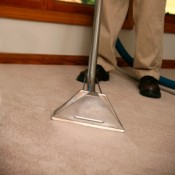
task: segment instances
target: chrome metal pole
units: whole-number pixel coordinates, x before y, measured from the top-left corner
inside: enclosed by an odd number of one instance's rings
[[[91,92],[95,92],[95,85],[96,69],[97,62],[98,50],[99,41],[100,27],[101,10],[102,2],[102,0],[96,0],[95,7],[94,17],[93,26],[92,39],[92,43],[89,58],[88,68],[87,79],[87,90]]]

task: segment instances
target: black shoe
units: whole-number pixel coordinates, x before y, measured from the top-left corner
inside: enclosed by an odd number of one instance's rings
[[[104,68],[100,65],[97,65],[96,68],[96,82],[95,80],[96,83],[102,81],[108,81],[109,79],[109,72],[106,72]],[[83,82],[84,82],[87,76],[88,69],[87,71],[87,69],[81,72],[80,73],[77,78],[78,81]]]
[[[140,81],[139,87],[140,91],[140,94],[147,97],[158,98],[162,97],[161,96],[160,90],[158,82],[158,80],[151,76],[145,76],[141,78]]]

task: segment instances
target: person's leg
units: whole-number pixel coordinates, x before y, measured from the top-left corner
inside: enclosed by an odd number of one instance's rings
[[[100,32],[99,41],[98,55],[96,73],[96,79],[99,81],[105,81],[109,80],[109,71],[114,70],[117,63],[115,53],[115,44],[119,31],[120,31],[124,21],[127,13],[130,0],[103,0],[101,18]],[[80,72],[80,73],[77,78],[78,81],[84,82],[85,78],[87,74],[87,69],[84,71]]]
[[[139,90],[140,88],[140,94],[150,97],[159,98],[161,97],[159,85],[158,87],[158,81],[160,77],[160,70],[162,62],[163,35],[164,23],[165,10],[166,0],[154,0],[150,1],[146,0],[134,0],[133,8],[136,34],[136,43],[134,61],[134,65],[133,67],[136,74],[140,81]]]
[[[134,0],[133,9],[134,20],[135,24],[136,36],[136,43],[134,61],[134,70],[136,73],[139,79],[144,76],[148,75],[152,76],[158,80],[160,76],[159,70],[160,70],[162,62],[163,37],[164,23],[165,9],[166,1],[164,0],[150,0],[152,1],[146,0]]]
[[[115,53],[115,43],[122,26],[126,16],[128,9],[129,4],[129,0],[103,0],[102,11],[101,21],[100,34],[99,42],[98,57],[97,63],[103,66],[106,71],[114,70],[117,63]]]

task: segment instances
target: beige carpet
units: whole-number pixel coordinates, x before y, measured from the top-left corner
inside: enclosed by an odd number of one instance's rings
[[[78,73],[85,68],[81,66],[23,65],[0,65],[0,175],[175,175],[175,96],[162,90],[162,99],[151,99],[139,95],[137,87],[138,83],[130,78],[117,71],[111,74],[111,78],[109,82],[102,82],[101,87],[103,91],[109,98],[125,129],[125,133],[121,133],[91,128],[68,123],[53,121],[50,116],[54,109],[67,100],[82,88],[82,84],[75,80]],[[175,70],[162,70],[163,75],[175,80]]]

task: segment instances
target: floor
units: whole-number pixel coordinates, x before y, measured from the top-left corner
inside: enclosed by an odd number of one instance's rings
[[[82,83],[75,80],[80,71],[85,69],[85,66],[27,65],[1,64],[0,67],[0,175],[80,175],[175,175],[175,106],[174,108],[175,101],[174,90],[163,87],[161,99],[152,99],[141,96],[138,91],[138,82],[127,76],[117,70],[110,74],[110,81],[99,83],[103,92],[109,99],[125,129],[125,133],[104,130],[63,122],[51,120],[51,115],[54,109],[61,105],[79,90],[82,89]],[[161,71],[162,75],[175,80],[175,70],[169,69],[165,69]]]

